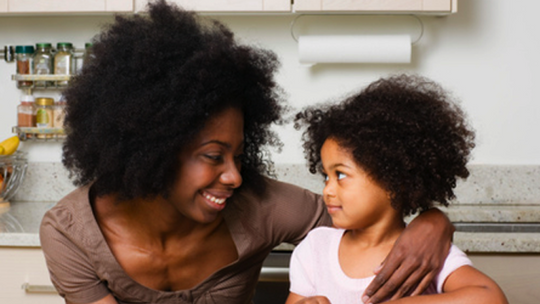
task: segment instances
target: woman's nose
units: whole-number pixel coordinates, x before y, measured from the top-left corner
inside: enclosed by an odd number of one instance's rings
[[[242,183],[242,177],[240,173],[240,165],[233,161],[227,163],[225,169],[220,176],[220,182],[223,184],[228,186],[232,188],[238,188]]]

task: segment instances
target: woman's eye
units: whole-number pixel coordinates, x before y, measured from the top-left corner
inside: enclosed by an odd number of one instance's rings
[[[346,177],[347,176],[343,173],[338,173],[337,175],[337,179],[340,180]]]
[[[245,156],[244,154],[241,154],[237,155],[234,157],[236,161],[241,162],[244,160]]]
[[[219,161],[223,158],[221,157],[223,156],[219,155],[205,154],[204,156],[209,159],[213,161]]]

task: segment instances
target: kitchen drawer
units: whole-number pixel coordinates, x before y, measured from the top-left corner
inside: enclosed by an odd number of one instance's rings
[[[0,247],[0,284],[1,288],[0,297],[0,303],[35,304],[61,304],[65,303],[63,299],[53,291],[51,293],[52,284],[50,280],[44,257],[41,249],[35,248],[22,248]],[[26,286],[28,290],[24,288]]]

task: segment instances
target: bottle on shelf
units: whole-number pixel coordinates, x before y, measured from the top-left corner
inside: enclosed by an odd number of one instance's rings
[[[65,111],[66,104],[65,100],[62,95],[62,97],[54,104],[53,113],[53,127],[56,128],[63,129],[64,127]],[[65,138],[65,134],[61,133],[63,134],[57,134],[56,137],[59,138]]]
[[[85,50],[83,56],[83,65],[87,65],[88,64],[92,61],[95,56],[93,52],[93,43],[88,42],[86,43],[85,44]]]
[[[23,75],[27,74],[31,74],[32,70],[33,62],[32,64],[33,59],[34,47],[31,45],[20,45],[15,47],[16,59],[16,70],[17,74]],[[31,88],[33,85],[33,81],[24,80],[17,81],[17,88]]]
[[[52,47],[51,43],[36,43],[36,50],[33,56],[33,74],[40,75],[48,75],[53,74],[53,60]],[[48,81],[36,80],[33,85],[38,88],[52,86],[54,82]]]
[[[75,65],[75,59],[73,47],[72,43],[62,42],[57,43],[57,48],[56,53],[54,57],[54,75],[72,75],[76,72]],[[68,82],[67,80],[65,81],[59,81],[56,83],[60,86],[67,86]]]
[[[35,100],[34,96],[25,92],[21,96],[20,103],[17,107],[17,111],[18,115],[17,123],[18,127],[35,127],[34,104]]]
[[[54,99],[52,98],[39,97],[35,99],[35,104],[36,128],[53,128],[54,118]],[[39,138],[51,138],[54,136],[51,134],[44,134],[38,133],[37,136]]]

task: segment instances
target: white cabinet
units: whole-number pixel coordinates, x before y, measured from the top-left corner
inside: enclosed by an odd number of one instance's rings
[[[16,13],[20,14],[31,13],[91,13],[124,12],[133,12],[133,0],[59,0],[0,0],[0,13]]]
[[[181,7],[188,10],[193,10],[201,12],[291,12],[291,0],[169,0],[170,3],[175,3]],[[147,0],[135,0],[136,4],[136,11],[141,11],[145,9],[146,5],[149,1]]]
[[[507,296],[509,303],[526,304],[539,303],[540,295],[539,281],[540,275],[540,253],[523,254],[485,253],[468,253],[469,258],[471,259],[475,267],[490,277],[497,282]]]
[[[21,248],[1,247],[0,252],[0,303],[35,304],[65,304],[64,299],[54,292],[51,292],[52,284],[50,280],[44,257],[41,249],[37,248]],[[28,291],[22,287],[27,286]]]
[[[407,13],[423,13],[446,14],[457,12],[457,0],[294,0],[294,4],[293,8],[295,12],[370,12]]]

